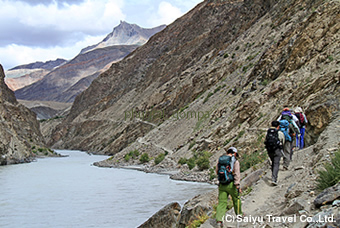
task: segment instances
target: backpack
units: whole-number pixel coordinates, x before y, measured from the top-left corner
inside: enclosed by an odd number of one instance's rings
[[[267,133],[266,138],[264,143],[266,148],[269,153],[274,152],[276,149],[281,147],[279,138],[278,134],[278,130],[274,128],[269,128],[267,131]]]
[[[290,123],[286,120],[285,121],[284,119],[279,121],[280,123],[280,128],[279,130],[283,132],[285,137],[286,142],[287,141],[290,141],[291,142],[292,140],[291,136],[289,134],[289,125]]]
[[[228,184],[234,180],[234,177],[232,173],[232,158],[231,156],[223,155],[221,156],[220,157],[218,163],[218,177],[219,183],[224,184]]]
[[[304,116],[302,113],[295,113],[295,114],[299,121],[299,127],[301,127],[305,125],[305,121]]]

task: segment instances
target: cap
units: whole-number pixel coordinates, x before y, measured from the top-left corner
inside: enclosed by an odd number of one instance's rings
[[[295,109],[295,113],[302,113],[303,112],[301,107],[296,107]]]
[[[234,147],[230,147],[230,149],[229,147],[227,151],[229,152],[229,151],[233,153],[238,153],[236,148]]]

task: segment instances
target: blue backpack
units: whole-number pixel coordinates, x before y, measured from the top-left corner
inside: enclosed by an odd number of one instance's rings
[[[292,141],[292,139],[290,135],[289,134],[289,124],[290,124],[287,120],[284,119],[279,121],[280,123],[280,132],[281,130],[284,134],[286,142],[287,141]]]
[[[232,173],[232,166],[233,166],[232,162],[232,158],[231,156],[223,155],[219,158],[218,165],[218,177],[219,183],[224,184],[228,184],[234,180],[234,177]]]

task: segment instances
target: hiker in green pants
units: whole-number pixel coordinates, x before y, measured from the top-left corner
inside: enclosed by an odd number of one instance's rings
[[[233,203],[234,209],[236,215],[243,215],[241,208],[240,194],[242,191],[240,187],[240,165],[238,160],[236,159],[238,155],[236,148],[230,147],[225,154],[220,157],[217,164],[216,171],[218,177],[219,183],[219,189],[218,204],[216,214],[216,220],[219,227],[223,227],[223,220],[226,213],[227,207],[228,196],[231,195]]]

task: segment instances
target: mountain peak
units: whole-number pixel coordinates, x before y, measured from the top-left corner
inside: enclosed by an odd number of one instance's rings
[[[147,29],[139,26],[135,24],[131,24],[127,22],[121,20],[119,25],[114,28],[112,32],[105,37],[101,42],[95,45],[90,46],[81,50],[81,54],[82,54],[95,49],[100,48],[117,45],[142,45],[147,42],[150,37],[156,33],[164,29],[167,25],[163,25],[153,28]]]

